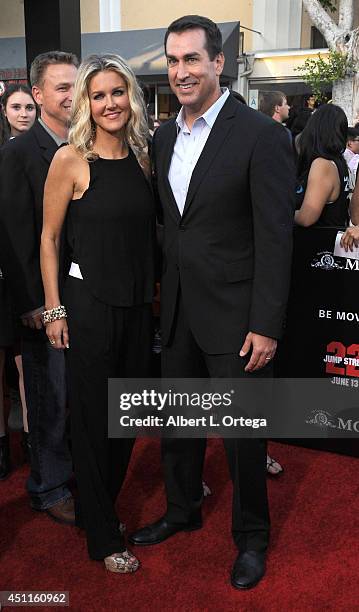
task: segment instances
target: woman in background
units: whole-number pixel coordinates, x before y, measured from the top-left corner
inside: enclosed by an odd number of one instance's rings
[[[297,178],[295,223],[304,227],[315,226],[333,226],[342,227],[347,225],[348,217],[349,173],[343,154],[345,150],[348,126],[346,115],[340,107],[333,104],[328,104],[322,106],[313,113],[301,135],[297,171]]]
[[[4,372],[6,348],[13,344],[12,323],[10,304],[6,290],[5,280],[0,267],[0,480],[5,479],[10,472],[11,468],[8,436],[6,432],[4,408]],[[7,122],[0,106],[0,143],[5,142],[8,129]]]
[[[32,96],[31,90],[28,86],[21,84],[10,84],[1,98],[1,103],[5,117],[7,121],[7,127],[4,139],[4,142],[11,137],[15,137],[24,132],[28,131],[32,126],[36,118],[36,105]]]
[[[23,426],[23,447],[26,456],[28,447],[28,434],[27,413],[23,377],[22,362],[19,342],[14,343],[13,330],[13,323],[9,297],[6,290],[5,280],[2,276],[0,263],[0,480],[5,478],[9,474],[11,469],[9,447],[9,440],[6,431],[4,413],[4,400],[3,377],[6,347],[14,346],[15,361],[19,376],[19,387],[22,411],[21,419]],[[18,83],[8,85],[1,99],[0,146],[5,143],[8,139],[13,138],[29,130],[32,126],[36,118],[36,106],[30,88],[26,85]],[[12,401],[10,419],[16,422],[18,418],[11,419],[15,407]]]

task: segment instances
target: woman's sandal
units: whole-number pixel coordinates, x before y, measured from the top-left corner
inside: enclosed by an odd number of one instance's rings
[[[203,492],[203,496],[206,497],[211,495],[212,494],[211,490],[205,481],[202,481]]]
[[[282,466],[280,465],[278,461],[271,457],[267,454],[267,474],[271,476],[279,476],[284,470]]]
[[[107,570],[112,572],[119,573],[131,573],[135,572],[139,568],[140,564],[139,560],[131,553],[127,550],[120,553],[115,553],[109,556],[104,559],[105,566]]]

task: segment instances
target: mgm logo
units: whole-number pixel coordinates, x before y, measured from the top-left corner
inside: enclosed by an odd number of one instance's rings
[[[341,257],[335,256],[329,251],[321,251],[315,256],[310,264],[312,268],[319,268],[327,271],[336,270],[359,271],[359,260],[355,259],[347,258],[345,259]]]
[[[359,417],[356,421],[354,418],[344,418],[336,416],[332,416],[329,412],[322,410],[314,410],[310,412],[312,416],[304,422],[307,424],[313,425],[323,429],[327,428],[334,429],[353,434],[359,434]],[[358,408],[355,408],[356,412],[358,413]]]

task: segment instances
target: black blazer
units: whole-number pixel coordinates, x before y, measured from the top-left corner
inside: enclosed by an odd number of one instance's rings
[[[283,127],[266,116],[239,103],[230,95],[220,112],[192,175],[183,214],[181,218],[168,179],[168,173],[177,132],[175,120],[170,120],[156,131],[153,144],[154,178],[159,204],[159,216],[164,225],[163,262],[163,275],[161,289],[162,334],[164,344],[168,343],[175,310],[179,285],[192,332],[203,351],[213,354],[239,351],[248,330],[278,339],[282,334],[290,276],[294,206],[294,190],[295,173],[292,153],[287,134]]]
[[[44,304],[44,296],[40,268],[40,245],[43,216],[43,196],[44,186],[51,161],[58,147],[56,143],[37,120],[34,125],[28,132],[9,141],[0,149],[0,249],[1,267],[9,284],[13,300],[14,309],[18,315],[34,310]]]

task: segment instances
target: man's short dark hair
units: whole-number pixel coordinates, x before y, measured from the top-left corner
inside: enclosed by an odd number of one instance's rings
[[[222,35],[217,25],[209,19],[205,17],[197,15],[186,15],[172,22],[168,27],[165,36],[164,42],[165,52],[167,53],[166,48],[167,40],[170,33],[179,33],[193,29],[201,29],[205,31],[206,43],[205,47],[208,53],[210,61],[213,61],[218,54],[222,52]]]
[[[78,67],[79,63],[78,59],[75,54],[67,52],[57,51],[50,51],[37,55],[31,64],[30,73],[30,82],[32,86],[36,85],[40,87],[43,83],[45,70],[48,66],[54,64],[69,64]]]
[[[281,91],[262,91],[260,94],[259,106],[259,110],[270,117],[274,115],[276,106],[282,106],[285,98],[286,100],[286,94]]]
[[[347,137],[347,141],[353,141],[359,139],[359,123],[358,125],[357,123],[358,127],[348,127]]]

